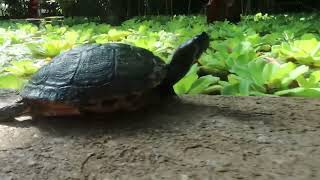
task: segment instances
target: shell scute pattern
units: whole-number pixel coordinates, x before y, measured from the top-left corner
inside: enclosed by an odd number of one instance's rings
[[[114,77],[115,63],[114,56],[115,52],[114,48],[105,46],[98,46],[98,48],[93,48],[89,50],[81,52],[80,60],[77,71],[75,73],[72,83],[74,86],[81,87],[96,87],[105,86],[109,84]]]
[[[115,96],[122,96],[134,92],[141,92],[153,88],[162,81],[166,73],[166,67],[164,62],[159,58],[147,50],[140,48],[118,43],[111,43],[103,45],[86,45],[73,49],[58,56],[42,68],[32,78],[20,94],[26,99],[30,99],[56,101],[76,103],[86,103],[91,99],[97,99]]]

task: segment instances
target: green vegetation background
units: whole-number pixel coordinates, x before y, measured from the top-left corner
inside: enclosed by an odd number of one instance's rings
[[[212,41],[208,50],[190,70],[188,74],[178,83],[174,87],[177,94],[204,94],[277,96],[291,96],[320,97],[320,31],[319,27],[320,23],[318,14],[270,15],[257,14],[257,15],[243,17],[242,21],[237,25],[226,22],[218,22],[207,26],[204,16],[180,16],[170,17],[164,16],[135,18],[125,22],[120,26],[113,26],[106,24],[99,24],[94,21],[81,18],[71,19],[66,19],[62,22],[43,23],[40,27],[31,24],[6,21],[0,22],[0,88],[7,88],[20,89],[37,70],[62,52],[85,43],[97,43],[120,42],[134,45],[148,49],[168,63],[174,50],[183,42],[202,31],[208,32]]]

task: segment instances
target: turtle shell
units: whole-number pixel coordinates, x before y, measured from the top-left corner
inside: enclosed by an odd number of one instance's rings
[[[21,92],[21,96],[25,99],[34,100],[39,100],[68,103],[85,103],[93,99],[106,99],[114,97],[125,96],[129,94],[144,92],[151,89],[160,84],[167,72],[165,63],[151,52],[145,49],[125,44],[117,43],[102,44],[104,45],[93,44],[89,44],[74,48],[69,51],[63,53],[56,57],[49,63],[41,68],[31,79],[26,85]]]

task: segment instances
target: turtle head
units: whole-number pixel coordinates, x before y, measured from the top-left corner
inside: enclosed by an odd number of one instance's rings
[[[178,47],[175,51],[172,57],[172,59],[169,65],[168,66],[168,70],[167,75],[165,79],[162,84],[163,89],[167,90],[168,88],[171,94],[172,92],[173,94],[173,88],[172,86],[177,82],[183,77],[184,77],[192,65],[193,64],[198,60],[203,52],[205,52],[209,45],[210,39],[209,41],[209,36],[206,32],[202,32],[201,34],[195,36],[191,39],[185,42]]]
[[[173,56],[172,61],[180,61],[179,56],[189,56],[193,58],[191,59],[192,63],[195,63],[202,54],[202,53],[206,51],[209,46],[210,40],[209,41],[209,36],[206,32],[202,32],[202,33],[196,36],[179,46],[175,52]]]

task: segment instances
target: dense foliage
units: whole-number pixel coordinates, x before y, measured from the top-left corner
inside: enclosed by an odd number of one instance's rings
[[[4,11],[2,14],[13,17],[25,17],[27,14],[28,13],[27,8],[29,0],[3,0],[1,1],[0,2],[2,7],[0,7],[1,11]]]
[[[192,0],[129,0],[131,1],[125,0],[55,0],[58,1],[64,13],[64,14],[86,16],[97,16],[102,15],[98,13],[108,13],[107,11],[124,11],[125,15],[147,15],[170,14],[182,14],[199,13],[199,12],[203,5],[207,3],[207,0],[194,1]],[[97,10],[103,11],[99,12]]]
[[[36,70],[62,52],[85,43],[96,43],[119,42],[131,44],[149,49],[168,63],[174,50],[178,45],[194,35],[204,31],[208,32],[212,39],[210,49],[199,59],[199,63],[192,66],[188,74],[178,83],[174,87],[177,94],[196,94],[200,93],[209,94],[236,95],[260,95],[293,96],[320,97],[320,43],[319,16],[315,14],[283,15],[274,16],[258,14],[257,15],[244,17],[242,21],[237,25],[226,22],[218,22],[211,25],[207,25],[203,16],[188,16],[135,18],[127,21],[117,27],[106,24],[100,24],[81,19],[66,19],[62,25],[44,24],[39,27],[25,23],[1,22],[0,29],[0,88],[14,88],[19,89]]]

